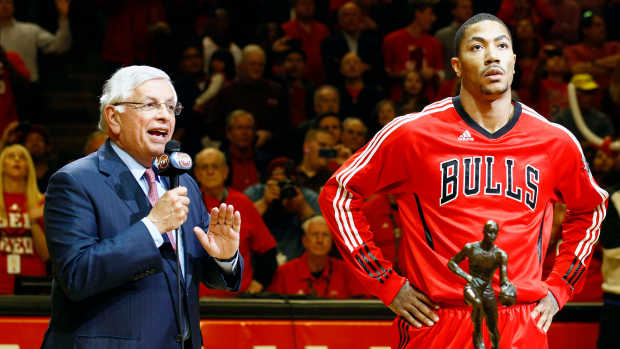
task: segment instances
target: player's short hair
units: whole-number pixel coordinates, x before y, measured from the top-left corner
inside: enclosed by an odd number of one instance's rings
[[[463,39],[464,35],[466,31],[471,25],[484,21],[493,21],[499,23],[504,26],[512,42],[512,36],[510,30],[506,24],[502,20],[495,16],[491,14],[485,13],[480,13],[471,17],[460,26],[455,35],[454,42],[454,51],[457,57],[460,55],[460,45]]]

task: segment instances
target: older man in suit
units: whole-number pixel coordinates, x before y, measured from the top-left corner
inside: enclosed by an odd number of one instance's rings
[[[145,66],[131,66],[120,69],[106,82],[100,102],[100,128],[108,133],[110,139],[95,152],[64,167],[52,176],[48,188],[45,209],[45,223],[48,243],[55,270],[52,294],[52,316],[42,347],[51,348],[200,348],[201,340],[199,325],[198,286],[199,280],[212,288],[235,290],[239,288],[243,265],[243,261],[238,252],[241,217],[231,206],[222,205],[207,214],[195,181],[187,174],[180,175],[178,188],[170,188],[169,180],[154,173],[152,166],[154,158],[163,152],[174,131],[175,117],[180,111],[176,93],[167,74],[158,69]],[[179,253],[180,267],[181,301],[178,297],[175,250]],[[179,227],[179,236],[169,233]]]

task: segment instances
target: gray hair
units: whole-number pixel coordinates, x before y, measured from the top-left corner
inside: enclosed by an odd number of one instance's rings
[[[242,62],[245,62],[246,59],[249,54],[254,53],[258,53],[262,54],[263,57],[266,57],[265,51],[261,48],[261,46],[254,44],[247,44],[242,50]]]
[[[255,123],[255,119],[252,113],[243,109],[237,109],[233,111],[226,117],[226,130],[231,129],[235,121],[239,116],[246,115],[251,119],[253,123]]]
[[[362,125],[364,132],[367,132],[368,131],[367,127],[361,119],[356,117],[349,117],[345,118],[342,125],[343,125],[343,129],[347,127],[349,127],[356,123],[360,123]]]
[[[301,227],[305,234],[306,233],[307,233],[309,228],[311,224],[317,222],[321,222],[327,224],[326,220],[325,219],[322,215],[316,215],[309,218],[303,222]]]
[[[147,81],[157,79],[163,79],[169,82],[174,94],[174,102],[177,103],[177,95],[170,78],[165,72],[157,68],[146,66],[129,66],[118,69],[106,82],[103,87],[103,91],[99,101],[100,120],[99,121],[99,129],[107,133],[108,129],[104,111],[107,106],[123,101],[130,97],[134,92],[134,90]],[[117,110],[124,111],[123,106],[116,106]]]
[[[337,89],[334,86],[325,84],[321,86],[317,89],[316,90],[313,97],[314,104],[316,105],[320,94],[324,91],[328,90],[334,92],[337,97],[339,102],[340,98],[339,93]]]

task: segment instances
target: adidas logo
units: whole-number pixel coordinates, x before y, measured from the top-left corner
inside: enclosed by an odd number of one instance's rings
[[[474,141],[474,138],[473,138],[468,130],[466,130],[458,137],[458,141]]]

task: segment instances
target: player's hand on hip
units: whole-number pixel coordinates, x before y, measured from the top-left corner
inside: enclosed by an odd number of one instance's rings
[[[549,290],[547,296],[541,299],[538,304],[534,309],[531,314],[532,318],[536,319],[538,316],[537,327],[546,333],[551,325],[554,316],[559,310],[559,306],[555,298]]]
[[[440,318],[432,311],[439,309],[439,306],[430,300],[427,296],[410,285],[408,281],[407,281],[398,293],[389,307],[393,312],[404,318],[414,326],[419,329],[422,325],[431,326],[435,324]]]
[[[204,249],[213,257],[220,259],[228,259],[234,256],[239,247],[239,236],[241,224],[241,217],[239,212],[234,210],[233,206],[222,203],[219,208],[215,206],[211,212],[209,227],[207,232],[197,226],[193,228],[196,236],[201,243]]]
[[[160,198],[147,216],[159,231],[162,234],[175,229],[182,225],[187,219],[189,209],[188,208],[190,201],[187,195],[187,189],[181,186],[176,188],[169,190]]]

